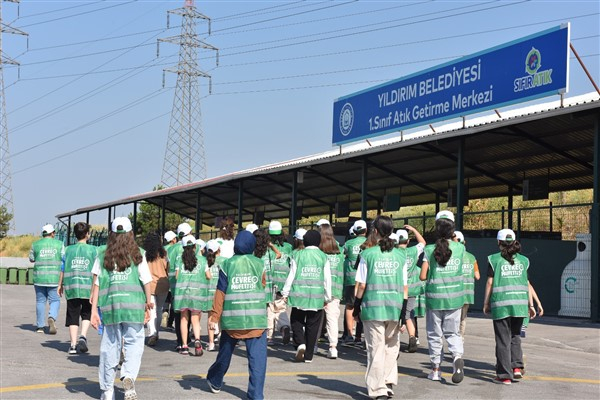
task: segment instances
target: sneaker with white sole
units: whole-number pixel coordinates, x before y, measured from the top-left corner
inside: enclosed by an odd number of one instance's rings
[[[216,394],[220,392],[221,390],[222,389],[218,388],[212,384],[211,383],[207,378],[207,383],[212,393]]]
[[[169,314],[167,311],[164,311],[162,314],[161,318],[161,322],[160,326],[163,328],[167,328],[168,324]]]
[[[103,391],[101,395],[100,400],[115,400],[115,397],[114,388],[106,391]]]
[[[394,396],[393,385],[394,384],[388,383],[386,384],[387,390],[387,396],[388,398],[392,398]]]
[[[454,359],[453,364],[453,369],[452,382],[456,384],[461,383],[464,378],[464,361],[462,358],[458,357]]]
[[[493,379],[493,383],[507,385],[511,385],[512,383],[513,382],[509,379],[502,379],[497,377]]]
[[[433,370],[428,374],[427,378],[433,381],[441,381],[441,374],[439,370]]]
[[[78,342],[79,351],[82,353],[87,353],[88,351],[87,340],[85,336],[80,336]]]
[[[41,334],[45,333],[44,327],[38,327],[35,332],[38,333],[43,333]]]
[[[68,354],[72,355],[73,354],[77,354],[77,346],[75,345],[71,345],[68,351]]]
[[[48,319],[48,327],[49,325],[48,332],[49,334],[54,335],[57,333],[57,330],[54,318],[50,317]]]
[[[215,347],[216,347],[214,343],[209,343],[207,347],[207,351],[211,352],[215,351]]]
[[[302,344],[298,346],[295,356],[295,360],[299,362],[304,361],[304,356],[306,349],[306,345],[304,344]]]
[[[522,369],[518,368],[514,368],[513,371],[514,380],[515,379],[522,379],[523,375],[523,373]]]
[[[137,400],[138,398],[135,388],[134,381],[130,378],[128,377],[123,379],[124,399],[127,400]]]
[[[338,352],[336,347],[330,347],[327,354],[327,358],[332,359],[336,359],[338,356]]]

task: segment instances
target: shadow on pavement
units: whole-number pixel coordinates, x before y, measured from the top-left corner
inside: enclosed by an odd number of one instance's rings
[[[365,387],[355,385],[343,380],[333,379],[325,379],[317,376],[318,372],[316,372],[315,375],[305,374],[298,375],[299,383],[318,387],[337,394],[341,394],[342,393],[347,395],[354,399],[368,398]],[[306,391],[301,391],[298,396],[306,395]]]
[[[69,349],[70,345],[68,342],[64,342],[59,340],[47,340],[44,342],[40,342],[41,346],[48,348],[54,349],[65,354],[65,356],[66,356]]]
[[[96,399],[100,398],[102,392],[101,391],[98,382],[91,381],[86,378],[78,377],[70,378],[64,383],[66,389],[69,393],[76,394],[86,395],[87,397],[96,398]]]

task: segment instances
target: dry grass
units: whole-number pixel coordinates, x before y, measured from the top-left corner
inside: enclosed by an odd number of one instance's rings
[[[0,256],[5,257],[28,257],[29,251],[33,242],[40,238],[35,236],[29,235],[22,235],[20,236],[9,236],[4,238],[0,240]]]

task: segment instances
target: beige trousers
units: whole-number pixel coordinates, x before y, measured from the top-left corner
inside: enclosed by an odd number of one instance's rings
[[[365,342],[367,351],[367,367],[365,379],[369,397],[375,398],[379,396],[387,396],[387,384],[397,385],[398,381],[397,356],[398,356],[400,345],[399,335],[400,331],[399,321],[363,321],[364,327]]]

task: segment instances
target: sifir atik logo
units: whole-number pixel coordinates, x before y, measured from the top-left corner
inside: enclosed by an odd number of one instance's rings
[[[525,71],[528,75],[520,77],[515,79],[513,88],[514,92],[518,92],[525,91],[553,83],[552,82],[552,69],[540,70],[542,66],[542,56],[540,51],[533,46],[525,58]]]

